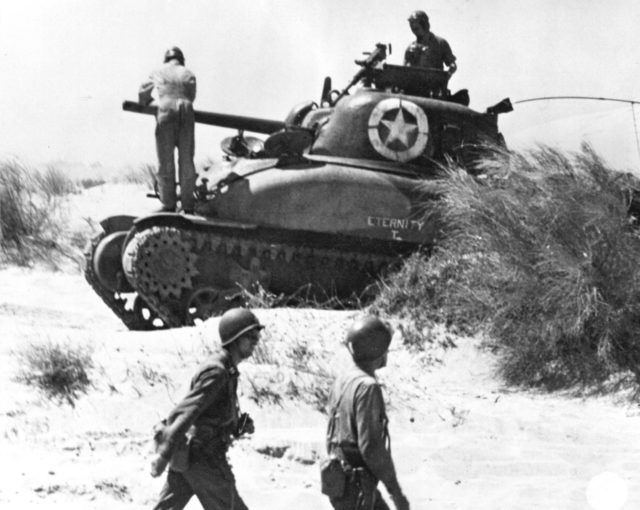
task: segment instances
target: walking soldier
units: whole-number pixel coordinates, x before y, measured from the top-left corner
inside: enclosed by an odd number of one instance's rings
[[[381,388],[375,376],[375,371],[386,365],[388,348],[391,340],[391,333],[387,325],[376,317],[366,316],[355,321],[347,333],[346,342],[355,365],[346,373],[337,379],[329,398],[329,421],[327,431],[327,446],[328,458],[321,467],[322,490],[330,499],[332,506],[337,510],[389,510],[377,488],[378,480],[385,485],[397,510],[409,510],[409,504],[399,484],[391,454],[385,407]]]

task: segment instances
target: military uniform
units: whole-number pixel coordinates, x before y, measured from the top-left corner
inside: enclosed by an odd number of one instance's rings
[[[388,423],[382,391],[375,377],[370,375],[356,366],[337,380],[330,395],[328,408],[330,419],[327,434],[327,452],[341,459],[346,469],[347,477],[344,493],[340,496],[329,498],[335,510],[388,510],[388,506],[377,489],[377,483],[381,480],[391,494],[400,493],[400,489],[391,455],[387,425]]]
[[[151,102],[153,89],[156,89],[158,97],[158,109],[155,135],[158,161],[158,184],[160,199],[165,209],[170,210],[175,209],[177,200],[175,184],[175,171],[174,150],[178,148],[178,163],[182,210],[193,211],[194,205],[194,192],[196,176],[194,162],[195,143],[194,132],[195,124],[193,106],[196,94],[196,80],[195,75],[176,60],[170,60],[154,71],[146,82],[142,84],[139,93],[139,100],[143,105]]]
[[[227,350],[221,349],[203,365],[192,379],[189,393],[172,411],[157,435],[156,442],[157,453],[166,459],[170,459],[186,435],[190,437],[188,448],[188,465],[177,470],[172,458],[166,482],[161,492],[156,510],[182,510],[195,493],[205,510],[247,510],[246,506],[237,491],[235,480],[226,456],[233,435],[238,427],[239,409],[236,391],[239,372]]]
[[[421,37],[409,45],[405,52],[405,65],[443,70],[444,68],[443,64],[450,66],[456,62],[456,58],[453,54],[449,44],[444,38],[437,36],[430,31],[425,37]]]

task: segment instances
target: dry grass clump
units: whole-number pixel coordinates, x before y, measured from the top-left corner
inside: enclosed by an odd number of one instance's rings
[[[65,173],[59,168],[50,164],[45,167],[44,171],[36,172],[34,176],[40,188],[45,194],[59,197],[78,192],[77,184]]]
[[[368,296],[361,297],[354,294],[347,298],[339,298],[309,284],[301,287],[291,294],[276,294],[265,289],[260,283],[256,283],[249,289],[242,287],[238,295],[243,305],[252,308],[259,308],[268,309],[285,307],[290,308],[312,308],[318,310],[339,310],[362,309],[367,301],[372,301]],[[363,293],[367,293],[371,290],[367,288]]]
[[[64,219],[61,206],[64,194],[75,190],[75,185],[64,173],[50,166],[42,173],[14,160],[0,162],[0,243],[4,256],[8,261],[24,265],[38,258],[46,258],[50,250],[60,248],[58,241],[64,224]]]
[[[85,393],[91,382],[88,372],[93,366],[92,354],[89,349],[50,341],[42,344],[31,343],[14,353],[20,367],[16,380],[36,387],[43,391],[47,397],[62,402],[68,402],[72,407],[81,393]]]
[[[616,373],[631,371],[640,383],[640,342],[636,339],[640,319],[640,242],[637,227],[628,213],[633,181],[605,165],[589,146],[585,145],[578,154],[568,154],[546,147],[539,147],[529,153],[497,152],[483,162],[483,176],[475,178],[458,168],[450,168],[439,206],[444,236],[431,259],[414,257],[384,287],[377,305],[389,311],[413,317],[417,322],[442,321],[472,330],[485,327],[501,346],[503,372],[508,382],[557,388],[576,384],[599,383]]]
[[[151,164],[143,164],[136,167],[130,167],[124,170],[122,174],[114,178],[115,182],[120,182],[128,184],[141,184],[146,186],[151,189],[155,189],[156,185],[156,172],[157,174],[156,166]]]

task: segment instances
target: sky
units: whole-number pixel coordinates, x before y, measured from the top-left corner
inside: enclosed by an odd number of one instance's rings
[[[177,44],[185,53],[187,65],[198,77],[197,109],[282,120],[297,103],[319,99],[324,76],[332,76],[334,88],[343,88],[357,70],[353,61],[380,42],[393,44],[389,63],[401,64],[405,48],[413,39],[406,18],[415,9],[427,10],[433,32],[448,40],[458,61],[458,71],[449,82],[452,92],[465,87],[470,91],[471,107],[480,111],[508,96],[513,101],[544,96],[579,95],[640,100],[640,2],[629,0],[344,0],[0,0],[0,158],[15,157],[34,164],[63,162],[94,170],[155,162],[154,118],[122,111],[122,100],[137,98],[138,86],[161,61],[166,48]],[[585,139],[617,166],[640,169],[640,149],[634,123],[640,124],[640,106],[609,102],[568,100],[515,104],[515,111],[500,117],[500,125],[509,145],[519,148],[538,141],[572,149]],[[219,141],[233,131],[200,125],[196,126],[196,160],[220,159]]]

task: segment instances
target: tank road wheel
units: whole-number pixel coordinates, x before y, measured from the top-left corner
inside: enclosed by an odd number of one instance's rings
[[[150,331],[148,330],[166,329],[166,326],[156,312],[151,309],[141,296],[139,295],[135,297],[133,305],[133,312],[138,320],[138,324],[142,325],[144,326],[138,329]]]
[[[192,292],[187,302],[186,311],[186,324],[192,325],[214,316],[220,315],[232,306],[233,300],[229,298],[238,292],[230,290],[225,291],[211,287],[202,287]]]

